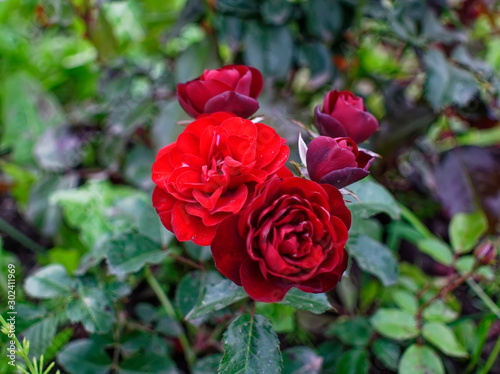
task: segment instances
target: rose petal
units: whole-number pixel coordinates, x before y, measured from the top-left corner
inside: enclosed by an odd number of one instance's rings
[[[211,113],[221,111],[228,111],[240,117],[247,118],[253,114],[259,109],[259,105],[258,101],[250,97],[238,93],[234,91],[224,91],[226,92],[211,96],[205,103],[203,111],[206,113]]]
[[[354,183],[364,178],[370,174],[369,172],[363,169],[354,167],[347,167],[340,170],[335,170],[327,174],[320,178],[319,182],[323,184],[329,184],[339,189]]]
[[[179,241],[187,241],[191,240],[196,244],[203,246],[209,246],[215,234],[216,228],[213,226],[206,226],[199,217],[193,216],[187,213],[185,207],[186,203],[177,202],[172,209],[172,217],[171,221],[174,234]]]
[[[342,123],[328,114],[321,113],[320,106],[316,106],[314,114],[314,119],[315,125],[321,135],[328,136],[334,138],[339,137],[343,137],[347,136],[347,132]]]
[[[258,264],[252,260],[248,259],[240,267],[240,272],[241,284],[250,297],[256,301],[267,302],[277,302],[281,301],[292,286],[290,285],[281,285],[265,279],[261,272]]]

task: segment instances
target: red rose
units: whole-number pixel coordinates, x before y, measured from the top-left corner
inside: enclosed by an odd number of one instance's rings
[[[337,188],[341,188],[358,181],[370,174],[368,170],[375,158],[364,151],[359,150],[353,140],[349,138],[333,138],[321,136],[314,139],[309,146],[306,155],[306,159],[307,167],[311,180],[321,183],[329,184]]]
[[[231,112],[240,117],[247,118],[258,110],[259,106],[257,99],[263,87],[263,78],[261,73],[257,69],[241,65],[228,65],[216,70],[207,70],[198,78],[183,84],[179,83],[177,87],[178,98],[183,109],[191,116],[195,118],[202,114],[207,114],[222,111]]]
[[[367,112],[362,99],[349,92],[343,91],[331,91],[325,97],[322,110],[318,105],[315,110],[315,124],[320,134],[334,138],[339,137],[349,137],[357,143],[361,143],[370,137],[378,129],[378,123],[375,117],[371,113]]]
[[[296,177],[282,179],[274,179],[265,185],[259,185],[256,198],[242,211],[225,219],[219,226],[211,247],[216,266],[219,271],[235,283],[243,286],[250,297],[258,301],[275,302],[282,300],[290,287],[296,287],[305,292],[320,293],[330,290],[338,283],[347,266],[348,256],[344,248],[346,242],[351,221],[351,217],[340,192],[330,185],[320,185],[312,181]]]
[[[187,126],[176,142],[167,146],[160,150],[152,169],[152,178],[156,186],[153,195],[153,204],[159,215],[164,226],[175,234],[180,241],[192,240],[198,245],[210,245],[218,224],[229,215],[239,212],[254,196],[256,185],[269,179],[275,175],[292,175],[284,166],[289,154],[289,149],[282,138],[270,127],[237,117],[232,114],[219,112],[199,118]]]

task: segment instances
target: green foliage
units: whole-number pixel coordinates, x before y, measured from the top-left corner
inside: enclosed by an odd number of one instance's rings
[[[225,351],[218,370],[220,374],[263,372],[280,372],[283,364],[283,360],[279,347],[279,341],[270,323],[267,319],[260,315],[251,316],[244,314],[232,322],[225,333],[222,340]]]
[[[399,364],[398,373],[403,374],[417,373],[420,374],[441,374],[445,373],[442,361],[436,353],[432,349],[425,345],[421,346],[415,344],[407,348],[404,353]]]

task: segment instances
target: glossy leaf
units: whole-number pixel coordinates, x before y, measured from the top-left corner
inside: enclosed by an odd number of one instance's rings
[[[372,348],[373,352],[378,360],[382,362],[386,367],[392,370],[397,370],[398,366],[398,362],[400,358],[401,353],[401,349],[399,345],[392,341],[384,339],[378,339],[373,343]]]
[[[282,366],[282,357],[279,348],[279,340],[270,323],[267,319],[260,315],[251,316],[244,314],[231,323],[223,336],[224,355],[220,363],[218,371],[219,374],[252,373],[277,373],[281,372]]]
[[[58,361],[66,370],[70,374],[105,374],[110,370],[111,360],[102,347],[93,341],[88,339],[82,339],[73,341],[66,345],[58,355]]]
[[[357,349],[353,349],[344,353],[339,359],[336,365],[336,373],[351,374],[368,374],[369,370],[369,361],[368,354],[365,350]]]
[[[364,318],[356,318],[343,321],[339,321],[333,325],[329,332],[337,337],[341,341],[345,344],[349,345],[358,346],[364,346],[368,344],[373,333],[373,329],[370,324],[368,320]]]
[[[480,210],[473,213],[458,213],[452,217],[449,228],[449,235],[452,246],[456,252],[462,253],[466,253],[472,250],[476,246],[478,241],[488,228],[488,222],[484,214]]]
[[[317,294],[307,293],[300,290],[296,288],[292,288],[286,295],[284,299],[279,303],[286,305],[299,309],[308,311],[317,314],[321,314],[328,310],[332,308],[325,294]]]
[[[453,256],[451,251],[448,245],[443,241],[439,239],[435,238],[426,238],[418,241],[417,244],[420,251],[428,255],[438,262],[445,265],[451,265],[453,260]]]
[[[282,374],[319,374],[323,363],[323,358],[316,353],[315,351],[308,347],[301,347],[300,346],[283,350],[283,369]]]
[[[383,244],[365,235],[358,236],[352,236],[349,240],[347,246],[348,252],[354,258],[361,269],[375,276],[386,286],[394,285],[397,281],[398,277],[398,263],[392,252]]]
[[[66,270],[62,265],[56,264],[52,264],[38,270],[26,279],[24,286],[26,293],[35,298],[45,299],[52,298],[59,296],[65,296],[70,294],[72,290],[76,285],[75,281],[69,276]]]

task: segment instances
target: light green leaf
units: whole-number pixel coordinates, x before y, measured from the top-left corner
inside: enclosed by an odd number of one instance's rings
[[[95,287],[86,287],[81,284],[78,288],[78,297],[73,300],[68,304],[67,311],[67,316],[71,322],[78,322],[82,323],[86,330],[90,333],[105,333],[111,330],[115,321],[115,315],[113,306],[107,295],[102,289]]]
[[[449,307],[441,300],[436,300],[427,307],[424,310],[422,315],[424,320],[431,321],[442,322],[446,323],[454,321],[458,318],[459,313]]]
[[[111,361],[110,357],[106,354],[104,347],[88,339],[81,339],[73,341],[66,345],[58,355],[58,361],[66,370],[70,374],[106,374],[110,369]]]
[[[293,307],[297,309],[305,310],[317,314],[321,314],[328,310],[332,308],[325,294],[317,294],[307,293],[300,290],[296,288],[291,288],[287,293],[284,299],[279,303]]]
[[[394,285],[397,281],[398,277],[398,263],[392,252],[383,244],[365,235],[363,235],[350,237],[347,246],[349,254],[354,258],[361,269],[375,276],[386,286]]]
[[[219,374],[239,374],[270,373],[280,373],[282,368],[282,359],[279,347],[279,340],[270,323],[267,319],[260,315],[251,316],[244,314],[231,323],[223,336],[224,355],[220,363],[218,371]]]
[[[391,295],[393,299],[397,306],[413,314],[415,314],[418,308],[418,303],[417,299],[414,294],[404,290],[397,289],[397,290],[392,291]]]
[[[242,287],[238,286],[231,281],[226,279],[212,279],[211,283],[207,280],[205,283],[205,287],[201,296],[195,305],[184,318],[188,319],[195,319],[223,308],[247,297],[246,293]]]
[[[472,250],[475,246],[480,238],[486,231],[488,227],[488,222],[485,215],[482,211],[477,211],[473,213],[458,213],[453,216],[449,228],[450,241],[453,248],[456,252],[462,253],[466,253]]]
[[[353,215],[363,218],[367,218],[380,213],[386,213],[393,219],[399,219],[400,215],[400,209],[397,202],[388,190],[380,184],[369,178],[366,178],[349,186],[347,189],[351,191],[356,195],[360,202],[359,202],[353,198],[348,199],[353,201],[346,204]]]
[[[61,265],[57,264],[49,265],[40,269],[25,280],[24,288],[27,294],[33,297],[43,299],[47,299],[56,297],[69,295],[74,287],[76,286],[76,282],[68,274],[65,268]]]
[[[445,373],[443,364],[439,356],[430,348],[426,346],[421,346],[414,344],[406,349],[399,364],[398,374],[443,374]]]
[[[456,357],[467,357],[468,353],[464,347],[460,344],[451,328],[439,322],[428,322],[423,327],[423,334],[424,338],[441,350],[444,353],[449,356]]]
[[[50,346],[56,334],[59,319],[52,315],[53,316],[47,316],[41,320],[31,326],[22,333],[24,337],[29,340],[30,344],[30,348],[29,352],[30,356],[38,357],[43,354]]]
[[[428,255],[438,262],[445,265],[451,265],[453,259],[453,255],[448,245],[443,241],[439,239],[435,238],[426,238],[418,241],[417,245],[420,251]]]
[[[127,274],[136,272],[143,268],[146,264],[157,264],[162,262],[167,257],[168,252],[162,250],[160,245],[154,242],[150,239],[137,233],[124,233],[113,238],[108,241],[104,245],[110,273],[122,278]]]
[[[308,347],[303,347],[299,346],[297,347],[289,348],[283,351],[283,369],[282,374],[319,374],[322,367],[323,358],[317,354],[314,350]]]
[[[375,330],[382,335],[389,338],[397,340],[402,339],[402,340],[416,337],[418,333],[417,323],[415,318],[411,313],[396,309],[385,309],[381,308],[371,317],[371,322]]]
[[[295,331],[296,327],[296,322],[295,315],[297,310],[295,308],[277,303],[256,302],[256,313],[262,314],[264,316],[269,319],[274,329],[278,333],[289,333]]]

